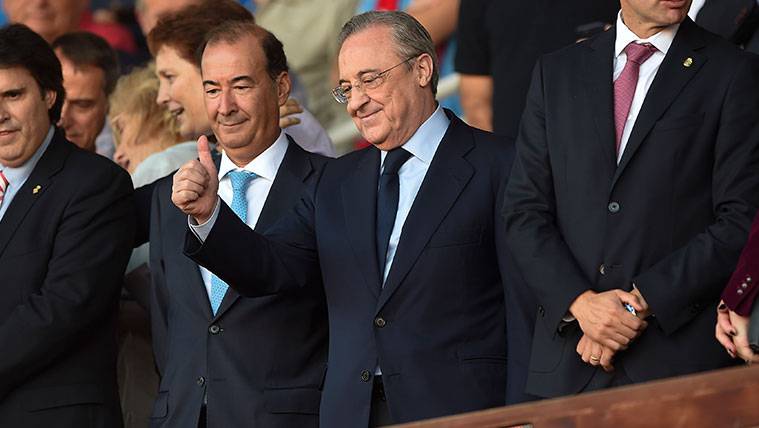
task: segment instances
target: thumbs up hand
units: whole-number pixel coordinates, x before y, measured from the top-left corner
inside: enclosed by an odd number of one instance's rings
[[[211,156],[208,140],[206,136],[201,136],[197,142],[199,160],[193,160],[184,164],[173,176],[172,201],[182,212],[193,217],[198,224],[203,224],[209,219],[215,208],[218,198],[218,173]]]

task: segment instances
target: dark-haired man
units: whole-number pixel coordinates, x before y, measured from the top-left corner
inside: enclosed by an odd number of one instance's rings
[[[122,169],[106,159],[79,149],[65,139],[62,132],[54,127],[59,118],[64,99],[61,66],[47,42],[27,27],[15,24],[0,30],[0,287],[3,291],[0,308],[0,423],[4,427],[120,427],[121,419],[116,383],[116,354],[115,315],[122,276],[128,257],[134,229],[130,179]]]
[[[66,97],[58,125],[64,130],[66,138],[85,150],[95,151],[112,159],[114,150],[113,141],[109,138],[110,132],[106,132],[105,138],[98,138],[106,126],[106,118],[108,106],[108,97],[115,87],[119,74],[119,67],[116,53],[104,39],[92,33],[86,32],[74,32],[65,34],[54,41],[52,46],[61,63]]]

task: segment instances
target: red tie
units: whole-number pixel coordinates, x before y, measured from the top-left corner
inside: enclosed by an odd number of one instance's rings
[[[632,41],[624,50],[627,57],[627,61],[621,74],[614,83],[614,114],[616,133],[616,145],[617,153],[619,153],[621,141],[624,129],[634,96],[639,76],[639,70],[641,65],[658,50],[650,44],[638,44]]]
[[[9,182],[1,170],[0,173],[0,205],[2,204],[3,198],[6,190],[9,184]]]

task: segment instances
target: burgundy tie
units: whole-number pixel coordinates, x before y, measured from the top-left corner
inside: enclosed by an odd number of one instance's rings
[[[638,44],[632,41],[624,50],[627,57],[627,61],[621,74],[614,83],[614,116],[616,132],[616,145],[617,153],[619,153],[622,136],[624,129],[634,96],[639,76],[639,70],[641,65],[658,50],[650,44]]]
[[[9,182],[1,170],[0,172],[0,205],[2,205],[3,198],[8,185],[9,185]]]

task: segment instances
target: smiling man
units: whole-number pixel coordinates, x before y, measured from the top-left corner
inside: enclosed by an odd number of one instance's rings
[[[695,25],[687,16],[691,0],[623,0],[615,27],[593,38],[543,57],[535,67],[517,144],[519,153],[508,188],[505,209],[509,242],[539,306],[527,391],[546,398],[719,368],[731,363],[728,355],[712,338],[719,296],[736,263],[759,200],[759,59]]]
[[[335,99],[344,104],[359,130],[372,146],[328,163],[317,183],[302,198],[298,205],[263,235],[249,229],[217,196],[218,174],[205,145],[200,143],[201,161],[188,164],[175,175],[173,201],[196,222],[186,241],[186,252],[245,296],[259,296],[325,288],[329,318],[329,365],[322,392],[320,424],[326,427],[378,426],[503,405],[507,400],[506,316],[504,292],[511,303],[517,301],[511,290],[519,278],[509,266],[500,208],[513,156],[513,143],[469,127],[435,101],[439,65],[430,35],[419,22],[403,12],[371,12],[354,17],[344,26],[339,41],[339,85],[334,91]],[[508,312],[516,332],[529,337],[530,329],[521,314],[536,307],[527,301],[523,310],[516,305]],[[515,356],[527,351],[526,339],[516,337]],[[523,387],[510,388],[509,402],[520,399]],[[210,43],[203,57],[210,56],[215,43]],[[509,381],[521,382],[517,369]]]
[[[129,176],[111,161],[80,149],[66,140],[62,132],[54,127],[60,115],[64,97],[61,66],[48,43],[26,26],[15,24],[0,30],[0,285],[4,292],[0,305],[0,371],[0,427],[120,427],[122,422],[116,383],[116,352],[115,315],[122,277],[129,253],[134,229],[132,190]]]

